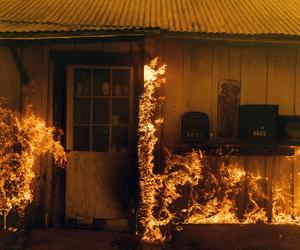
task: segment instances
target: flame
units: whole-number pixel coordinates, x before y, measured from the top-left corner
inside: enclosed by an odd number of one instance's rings
[[[138,148],[140,179],[140,197],[139,220],[142,231],[142,241],[150,243],[158,243],[170,239],[170,228],[181,229],[183,224],[234,224],[254,224],[258,223],[271,224],[300,224],[300,217],[295,211],[300,208],[300,202],[295,202],[291,190],[291,179],[286,179],[283,174],[278,174],[279,180],[269,180],[259,175],[245,171],[244,167],[235,162],[230,162],[230,157],[220,155],[218,164],[210,164],[210,157],[199,151],[194,151],[184,155],[175,155],[165,148],[165,164],[161,172],[155,171],[154,160],[154,152],[157,139],[155,134],[157,126],[163,122],[162,118],[155,119],[154,114],[157,107],[159,98],[155,96],[157,90],[165,80],[164,76],[166,64],[156,69],[157,58],[144,67],[144,90],[139,103],[139,137]],[[264,189],[266,185],[272,186],[272,194],[267,194]],[[300,149],[298,148],[294,157],[288,160],[295,161],[300,155]],[[243,206],[238,202],[243,197]],[[295,204],[299,204],[298,209]]]
[[[158,70],[154,70],[157,62],[157,57],[149,65],[145,65],[144,70],[144,92],[140,98],[139,105],[139,136],[138,151],[139,159],[138,157],[140,176],[140,180],[141,198],[139,211],[140,215],[140,222],[144,230],[143,236],[142,240],[150,242],[161,241],[165,240],[165,237],[161,234],[160,227],[162,223],[154,217],[153,211],[158,205],[156,198],[159,194],[159,190],[163,185],[160,175],[154,175],[154,148],[158,138],[155,135],[156,130],[155,123],[153,119],[157,99],[155,96],[156,91],[165,80],[163,77],[166,65],[161,66]]]
[[[3,108],[3,98],[0,102],[0,214],[5,216],[12,208],[16,208],[21,215],[25,208],[33,199],[32,183],[35,177],[33,169],[33,165],[37,157],[42,154],[49,152],[53,154],[55,162],[61,165],[66,161],[66,155],[63,148],[58,140],[54,140],[53,136],[56,129],[47,127],[44,121],[34,115],[28,106],[24,115],[14,111]]]

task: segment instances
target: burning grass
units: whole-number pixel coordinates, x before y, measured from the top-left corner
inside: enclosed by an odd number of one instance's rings
[[[62,166],[66,159],[66,155],[59,141],[59,134],[51,127],[47,127],[45,121],[34,115],[28,107],[24,115],[3,107],[4,100],[0,99],[0,215],[6,216],[13,207],[22,215],[25,208],[33,199],[32,189],[31,185],[34,179],[33,165],[37,157],[48,152],[52,153],[54,158],[55,162]],[[55,132],[57,136],[56,141],[54,137]]]
[[[139,213],[139,218],[142,234],[142,241],[149,243],[158,243],[170,239],[170,228],[181,229],[183,224],[257,224],[261,223],[280,224],[300,224],[300,217],[294,213],[295,208],[291,202],[293,198],[289,188],[282,188],[290,185],[290,180],[286,180],[283,174],[279,180],[268,183],[272,188],[272,196],[263,188],[269,180],[261,176],[245,171],[244,167],[229,161],[230,156],[221,156],[216,164],[211,164],[209,158],[199,151],[195,151],[182,156],[173,154],[166,149],[166,161],[163,171],[155,174],[154,157],[154,151],[157,140],[156,133],[157,126],[161,123],[162,119],[156,119],[154,114],[158,103],[156,91],[165,81],[164,75],[166,66],[164,65],[156,69],[157,58],[148,65],[144,66],[144,92],[140,98],[139,109],[139,142],[138,147],[140,178],[140,191],[141,197]],[[241,195],[244,200],[244,205],[239,207],[239,202]],[[300,151],[296,151],[298,157]]]

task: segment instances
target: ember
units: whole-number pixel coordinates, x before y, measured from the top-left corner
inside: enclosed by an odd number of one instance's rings
[[[5,108],[3,106],[3,98],[0,102],[0,215],[4,215],[4,221],[6,216],[12,208],[16,208],[21,215],[25,208],[33,199],[32,189],[31,185],[34,179],[33,166],[36,158],[40,155],[49,152],[53,154],[55,162],[62,166],[66,159],[66,155],[63,148],[58,140],[54,140],[55,129],[47,127],[44,121],[34,115],[28,107],[24,115]]]
[[[157,103],[156,91],[165,80],[164,76],[166,64],[155,70],[157,58],[144,67],[144,92],[140,99],[139,108],[139,143],[138,148],[140,176],[141,203],[139,213],[139,221],[143,230],[142,240],[149,243],[156,243],[170,239],[170,234],[166,228],[174,227],[179,231],[183,224],[255,224],[259,223],[282,224],[300,224],[300,219],[294,212],[293,196],[290,191],[291,181],[285,179],[284,175],[279,175],[281,179],[272,181],[250,172],[246,172],[244,166],[240,166],[237,162],[230,162],[230,156],[223,156],[219,158],[217,166],[212,169],[209,158],[200,151],[194,151],[183,156],[173,154],[167,150],[165,167],[163,173],[154,173],[154,147],[158,139],[155,134],[157,124],[161,123],[162,119],[155,120],[154,113]],[[268,181],[272,188],[272,195],[268,195],[263,187]],[[239,196],[243,193],[245,204],[239,208]],[[291,161],[295,161],[300,151],[298,150]],[[185,208],[177,205],[180,203],[184,204]]]

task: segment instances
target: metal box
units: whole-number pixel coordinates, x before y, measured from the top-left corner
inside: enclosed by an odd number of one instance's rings
[[[181,121],[181,139],[183,142],[198,143],[203,142],[209,139],[209,120],[207,114],[200,112],[187,112],[182,116]]]
[[[300,145],[300,116],[279,116],[278,119],[278,142],[282,144],[289,145]]]
[[[260,144],[277,144],[277,127],[278,109],[278,105],[240,105],[238,112],[238,136],[240,140],[247,143]]]

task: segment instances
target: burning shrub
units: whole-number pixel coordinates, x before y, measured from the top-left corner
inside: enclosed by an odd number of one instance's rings
[[[59,141],[54,139],[55,128],[47,127],[45,122],[40,118],[34,115],[28,106],[24,115],[3,107],[4,99],[0,99],[0,215],[6,216],[12,208],[16,208],[18,212],[22,213],[27,205],[32,201],[33,197],[31,184],[34,178],[33,166],[36,158],[40,155],[49,152],[53,154],[55,162],[62,166],[66,161],[66,155]]]

